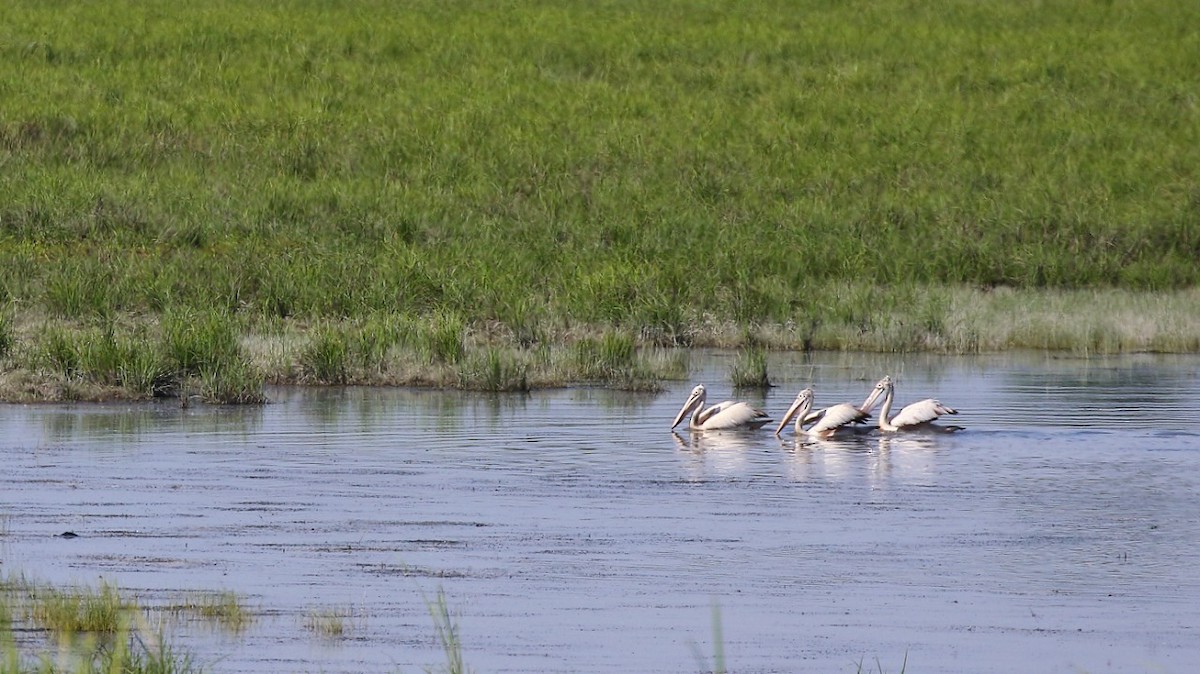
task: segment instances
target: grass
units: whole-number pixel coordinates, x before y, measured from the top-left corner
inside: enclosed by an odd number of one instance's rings
[[[351,352],[348,337],[343,332],[333,328],[323,327],[314,330],[310,342],[301,353],[299,359],[303,378],[320,384],[345,384],[349,379],[349,369]]]
[[[234,591],[224,591],[220,592],[191,592],[162,608],[169,615],[182,616],[192,616],[211,623],[232,634],[241,634],[254,622],[254,616],[247,608],[241,596]]]
[[[693,645],[697,660],[701,665],[701,670],[713,674],[726,674],[728,670],[724,651],[725,641],[723,635],[720,606],[714,601],[712,607],[711,619],[712,623],[713,653],[713,663],[711,669],[703,666],[704,658],[700,652],[698,646]]]
[[[528,392],[531,388],[528,373],[528,365],[507,351],[499,348],[489,348],[481,352],[473,355],[459,371],[459,388],[494,392]]]
[[[657,380],[660,376],[640,354],[633,336],[626,332],[607,332],[597,338],[584,338],[574,342],[571,348],[571,360],[567,365],[568,369],[567,380],[604,382],[625,390],[658,390]]]
[[[94,633],[113,634],[126,627],[128,614],[137,608],[137,604],[121,597],[117,587],[103,581],[97,590],[82,588],[57,589],[50,587],[32,588],[27,613],[29,619],[40,628],[59,634]]]
[[[109,316],[97,326],[47,319],[17,329],[10,325],[12,365],[6,371],[8,380],[0,386],[0,396],[9,399],[75,399],[94,400],[114,398],[141,400],[167,396],[184,396],[188,390],[197,390],[205,400],[216,403],[261,402],[263,377],[243,353],[240,340],[231,324],[218,315],[194,315],[168,314],[159,326],[135,320],[123,322]]]
[[[862,659],[857,663],[856,674],[869,674],[871,670],[865,668]],[[907,667],[907,653],[906,653],[897,674],[905,674]],[[882,664],[876,659],[876,670],[877,674],[886,674]]]
[[[1194,3],[1001,3],[880,1],[867,7],[821,2],[692,0],[667,7],[645,0],[488,3],[471,0],[451,12],[432,0],[394,5],[371,0],[269,5],[200,0],[181,8],[158,0],[60,8],[28,0],[0,6],[0,263],[0,360],[18,398],[32,390],[85,395],[95,386],[160,396],[174,385],[220,401],[260,401],[261,382],[362,383],[427,378],[449,386],[516,387],[522,363],[531,387],[544,351],[623,334],[639,348],[702,346],[969,352],[1028,347],[1088,353],[1140,350],[1200,351],[1196,303],[1200,250],[1200,63]],[[105,335],[140,352],[122,375],[90,366],[84,345]],[[267,369],[238,349],[281,326],[297,334],[287,357]],[[64,331],[42,351],[25,326],[32,323]],[[626,371],[614,383],[642,385]]]
[[[11,317],[7,311],[0,311],[0,361],[9,356],[14,346],[15,340]]]
[[[95,589],[85,587],[57,588],[35,584],[23,578],[8,575],[0,580],[0,674],[18,674],[68,671],[77,674],[170,674],[200,671],[186,654],[176,651],[149,628],[136,602],[122,597],[116,586],[103,582]],[[31,658],[15,640],[15,630],[28,631],[29,625],[54,637],[58,647]]]
[[[39,584],[11,574],[0,577],[0,674],[28,674],[67,671],[77,674],[181,674],[203,671],[187,654],[176,650],[151,630],[136,601],[122,597],[116,586],[102,581],[96,589],[81,587],[61,589]],[[238,593],[226,592],[193,592],[161,608],[170,615],[193,615],[213,622],[238,635],[253,621]],[[444,590],[439,588],[434,598],[424,600],[434,627],[434,635],[446,658],[443,667],[425,669],[453,674],[466,674],[472,670],[465,664],[460,626],[450,609]],[[304,618],[303,629],[323,639],[334,641],[348,637],[353,629],[354,611],[353,607],[312,609]],[[711,669],[696,644],[691,645],[701,671],[723,674],[727,667],[720,607],[715,601],[712,607],[713,656]],[[16,628],[27,631],[26,623],[56,636],[60,648],[30,657],[26,646],[18,645],[14,637]],[[868,671],[860,660],[856,671],[862,674]],[[899,671],[903,673],[907,667],[907,654]],[[885,670],[876,662],[880,674]]]
[[[730,370],[730,378],[735,388],[747,388],[766,389],[772,386],[768,374],[766,350],[760,347],[752,346],[740,352],[737,360]]]
[[[434,625],[436,637],[443,650],[446,659],[445,674],[466,674],[470,672],[470,668],[466,666],[462,651],[461,636],[458,623],[450,612],[444,591],[440,587],[434,600],[427,600],[427,606]]]
[[[303,626],[307,631],[325,640],[334,641],[347,637],[352,633],[354,612],[352,606],[343,608],[323,608],[310,610],[304,619]]]

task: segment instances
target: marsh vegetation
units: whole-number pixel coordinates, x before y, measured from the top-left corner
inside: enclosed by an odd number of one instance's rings
[[[77,674],[178,674],[201,671],[186,654],[174,650],[151,625],[136,601],[122,594],[116,586],[102,581],[96,588],[78,586],[62,588],[35,583],[23,578],[10,575],[0,579],[0,672],[7,674],[70,672]]]
[[[163,606],[144,606],[112,584],[102,581],[94,588],[85,586],[58,587],[35,582],[20,576],[0,576],[0,674],[22,674],[66,672],[77,674],[179,674],[204,671],[189,655],[170,646],[161,627],[152,626],[152,617],[201,620],[232,635],[239,635],[253,623],[254,615],[247,609],[243,598],[234,592],[190,592]],[[439,589],[435,598],[426,602],[434,627],[434,635],[447,660],[441,671],[458,674],[468,671],[464,663],[457,619],[450,611],[444,592]],[[302,629],[323,640],[334,641],[349,637],[363,619],[351,606],[314,608],[304,617]]]
[[[319,383],[404,382],[509,391],[598,376],[586,363],[576,372],[552,355],[586,340],[631,336],[637,349],[680,346],[747,346],[747,336],[770,348],[974,352],[1027,347],[1092,352],[1199,350],[1200,157],[1198,7],[1190,3],[875,3],[870,6],[704,0],[666,7],[648,1],[468,4],[351,2],[257,5],[211,0],[58,7],[18,0],[0,7],[0,249],[0,353],[6,398],[181,395],[242,402],[260,400],[263,380]],[[641,387],[665,374],[643,363],[601,372],[600,381]],[[279,347],[264,358],[259,339]]]

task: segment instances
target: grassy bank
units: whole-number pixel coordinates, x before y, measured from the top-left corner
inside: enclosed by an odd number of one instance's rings
[[[0,299],[8,306],[0,343],[9,387],[114,387],[141,395],[187,390],[211,399],[252,400],[261,381],[407,382],[509,390],[558,380],[576,342],[620,333],[647,347],[750,342],[788,348],[985,350],[1028,346],[1085,352],[1141,349],[1197,351],[1195,289],[1200,278],[1200,66],[1199,7],[1189,3],[1021,2],[677,2],[388,3],[369,0],[251,4],[214,0],[67,5],[17,0],[0,6]],[[216,315],[228,326],[219,368],[171,351],[170,326]],[[71,350],[86,362],[88,344],[130,364],[70,366]]]
[[[686,379],[689,369],[688,350],[662,348],[634,332],[569,325],[546,330],[534,345],[496,325],[477,327],[460,318],[392,316],[308,322],[293,319],[252,321],[227,313],[169,315],[159,322],[136,316],[99,326],[42,317],[0,321],[0,337],[10,345],[1,356],[0,399],[30,401],[132,399],[173,396],[219,403],[261,401],[263,384],[428,386],[499,392],[588,384],[643,391],[657,391],[664,380]],[[830,297],[847,298],[847,305],[823,321],[747,325],[704,317],[681,331],[680,339],[691,346],[741,349],[742,356],[729,374],[734,386],[769,386],[764,353],[769,349],[916,351],[968,354],[1020,349],[1061,351],[1084,357],[1143,351],[1177,353],[1200,352],[1200,290],[1147,294],[1121,290],[926,289],[917,297],[892,289],[830,286]]]

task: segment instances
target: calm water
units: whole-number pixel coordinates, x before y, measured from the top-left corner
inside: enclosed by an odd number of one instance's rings
[[[899,405],[932,395],[959,409],[963,434],[797,445],[788,435],[673,433],[666,429],[694,382],[705,382],[716,401],[729,397],[729,354],[696,354],[692,378],[660,396],[580,389],[502,396],[388,389],[270,390],[273,404],[254,410],[160,406],[0,406],[0,570],[58,584],[114,581],[149,607],[162,606],[189,590],[236,590],[260,618],[240,637],[172,623],[173,638],[212,672],[416,671],[444,664],[426,604],[441,588],[460,625],[466,661],[477,672],[684,672],[712,668],[714,606],[719,607],[726,663],[733,672],[853,672],[857,669],[916,672],[1192,672],[1200,665],[1200,427],[1194,412],[1200,393],[1200,358],[1143,356],[1089,361],[1031,356],[948,359],[860,355],[780,356],[770,367],[779,388],[745,397],[780,417],[800,387],[815,384],[818,405],[862,400],[878,376],[893,374]],[[331,643],[304,629],[305,617],[320,610],[347,613],[348,636]]]

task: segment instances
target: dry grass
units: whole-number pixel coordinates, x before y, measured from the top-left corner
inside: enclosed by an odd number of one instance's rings
[[[360,626],[361,616],[356,616],[353,606],[343,607],[323,607],[310,610],[304,618],[303,623],[304,629],[318,637],[325,640],[336,641],[350,636],[356,627]]]

